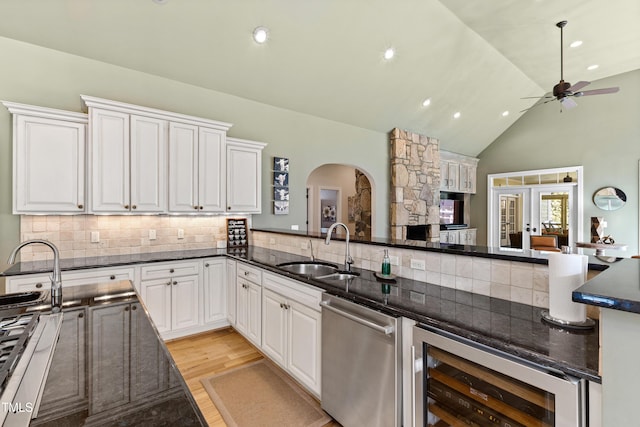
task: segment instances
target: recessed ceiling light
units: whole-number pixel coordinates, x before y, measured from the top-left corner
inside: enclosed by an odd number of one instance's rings
[[[573,42],[569,46],[573,48],[581,46],[584,43],[580,40],[577,40]]]
[[[589,66],[588,65],[587,70],[589,70],[589,71],[597,69],[599,66],[600,65],[594,64]]]
[[[509,111],[507,110],[508,111],[504,111],[502,114],[503,117],[507,117],[509,115]]]
[[[432,99],[428,98],[423,101],[422,106],[425,107],[429,106],[431,102],[431,100]]]
[[[264,27],[258,27],[254,29],[253,33],[253,37],[254,41],[260,44],[265,43],[268,37],[268,29]]]
[[[461,113],[459,112],[455,112],[457,113],[454,113],[453,117],[454,119],[458,119],[461,115]]]
[[[389,48],[385,50],[384,54],[384,58],[385,60],[389,60],[393,58],[395,54],[395,50],[393,48]]]

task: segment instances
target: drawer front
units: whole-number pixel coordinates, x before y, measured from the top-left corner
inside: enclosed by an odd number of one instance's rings
[[[133,281],[135,278],[135,267],[127,268],[107,268],[67,271],[62,271],[62,286],[76,286],[116,281],[129,280]],[[51,285],[50,274],[36,274],[32,275],[16,276],[6,278],[6,289],[8,293],[50,289]]]
[[[132,281],[135,279],[134,275],[135,267],[128,267],[130,268],[108,269],[91,269],[87,270],[62,273],[62,282],[63,286],[74,286],[92,284],[114,282],[126,280]]]
[[[155,279],[172,277],[176,277],[192,275],[199,275],[201,261],[189,261],[187,262],[180,262],[162,263],[146,264],[141,267],[141,280]]]
[[[237,276],[243,278],[256,284],[261,285],[262,281],[262,276],[260,268],[253,267],[243,263],[239,262],[237,264]]]
[[[15,276],[6,278],[6,292],[11,293],[42,290],[47,290],[51,288],[51,284],[50,275],[28,275],[24,276]]]
[[[278,293],[288,299],[293,300],[314,310],[320,311],[320,304],[322,297],[322,290],[307,284],[285,278],[275,274],[265,272],[263,276],[263,287]]]

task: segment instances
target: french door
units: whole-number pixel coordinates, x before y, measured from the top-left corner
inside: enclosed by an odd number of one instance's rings
[[[577,186],[573,184],[555,184],[551,185],[525,186],[508,188],[493,187],[492,192],[492,201],[490,216],[490,237],[489,246],[496,247],[502,250],[523,250],[530,249],[530,235],[553,235],[557,236],[558,247],[565,246],[570,246],[576,242],[579,229],[577,226],[578,210],[575,205]]]

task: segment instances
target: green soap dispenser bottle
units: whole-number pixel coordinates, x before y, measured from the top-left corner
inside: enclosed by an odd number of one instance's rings
[[[382,275],[383,275],[387,276],[391,274],[391,265],[389,256],[388,251],[388,249],[385,249],[384,252],[381,269]]]

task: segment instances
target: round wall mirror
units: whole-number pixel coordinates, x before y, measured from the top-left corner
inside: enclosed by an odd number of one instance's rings
[[[619,209],[625,205],[626,201],[626,194],[621,190],[617,188],[613,187],[605,187],[596,191],[593,196],[593,201],[596,206],[603,210],[611,211]]]

